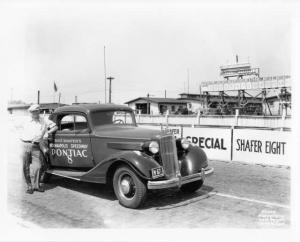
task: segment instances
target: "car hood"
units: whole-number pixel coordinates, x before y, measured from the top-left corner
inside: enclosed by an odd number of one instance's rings
[[[132,139],[149,140],[154,137],[162,134],[162,132],[163,131],[144,128],[133,126],[124,126],[106,125],[108,126],[103,126],[99,127],[94,130],[95,135],[99,137],[120,138]]]

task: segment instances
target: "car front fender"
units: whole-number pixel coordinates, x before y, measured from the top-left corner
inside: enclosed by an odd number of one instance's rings
[[[137,175],[146,180],[151,180],[151,169],[154,168],[160,167],[160,164],[150,156],[149,156],[142,152],[138,151],[121,151],[111,156],[100,162],[91,170],[80,179],[84,181],[103,183],[107,183],[107,180],[110,170],[121,164],[125,164],[131,167],[137,174]]]
[[[180,171],[182,176],[186,176],[194,174],[200,172],[202,168],[206,168],[208,165],[207,161],[207,157],[205,153],[200,147],[196,146],[190,146],[187,151],[180,153],[178,158],[180,165]]]

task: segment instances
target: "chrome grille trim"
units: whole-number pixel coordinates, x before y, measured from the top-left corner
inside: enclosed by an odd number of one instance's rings
[[[162,136],[159,143],[160,147],[160,154],[165,173],[166,178],[173,178],[178,176],[179,174],[179,167],[177,153],[176,144],[175,139],[173,135],[164,135],[166,136]]]

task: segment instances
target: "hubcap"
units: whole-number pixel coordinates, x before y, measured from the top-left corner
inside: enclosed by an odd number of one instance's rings
[[[127,195],[130,191],[130,182],[129,180],[125,178],[125,180],[124,178],[121,182],[121,187],[123,194]]]
[[[131,199],[135,194],[135,185],[132,179],[129,175],[128,176],[127,174],[120,177],[119,184],[120,190],[124,197]]]

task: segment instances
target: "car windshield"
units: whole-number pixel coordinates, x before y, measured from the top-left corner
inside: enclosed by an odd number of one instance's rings
[[[132,126],[136,126],[136,124],[134,116],[132,111],[97,111],[99,112],[95,112],[91,113],[92,121],[93,126],[96,127],[106,125],[112,125],[123,126],[127,125]]]

